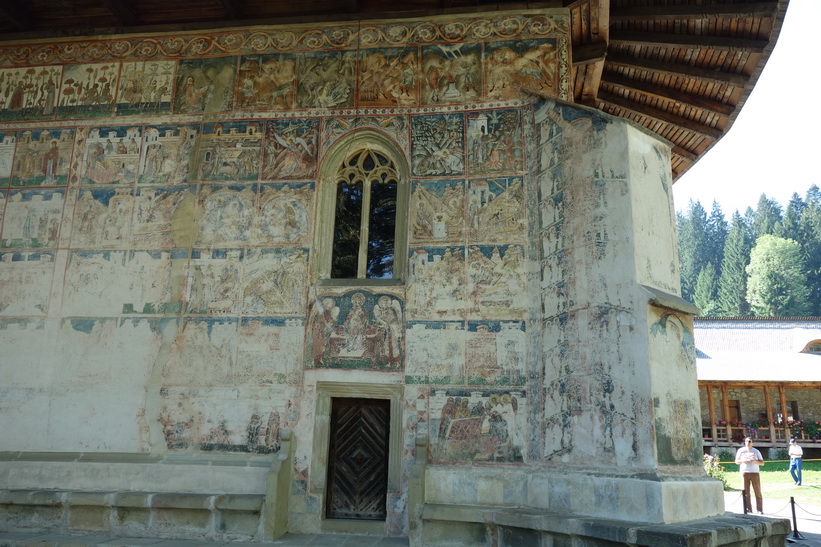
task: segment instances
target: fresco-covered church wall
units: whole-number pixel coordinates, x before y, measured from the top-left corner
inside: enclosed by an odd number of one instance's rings
[[[4,378],[0,408],[1,450],[27,452],[207,453],[272,454],[279,449],[282,429],[296,431],[294,496],[308,508],[319,502],[309,488],[314,382],[328,379],[405,385],[405,450],[412,450],[416,434],[428,435],[431,462],[523,464],[528,458],[528,419],[533,303],[527,294],[534,247],[528,238],[528,140],[536,96],[569,97],[568,17],[563,12],[511,13],[454,19],[393,21],[305,28],[278,28],[2,45],[0,55],[0,372]],[[316,285],[312,263],[322,159],[337,142],[363,129],[377,132],[397,144],[408,171],[407,264],[403,285]],[[399,509],[389,520],[399,534],[408,522]],[[403,484],[412,458],[403,457]]]

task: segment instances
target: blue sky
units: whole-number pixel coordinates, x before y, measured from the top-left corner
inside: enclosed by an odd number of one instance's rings
[[[821,81],[821,69],[814,40],[818,33],[817,25],[821,18],[821,0],[790,0],[783,26],[776,45],[754,89],[729,132],[673,185],[676,211],[685,211],[690,200],[700,201],[709,214],[713,200],[717,201],[728,219],[736,209],[743,213],[748,206],[755,207],[762,192],[785,207],[794,191],[803,197],[812,183],[821,186],[818,164],[821,152],[821,110],[815,100]]]

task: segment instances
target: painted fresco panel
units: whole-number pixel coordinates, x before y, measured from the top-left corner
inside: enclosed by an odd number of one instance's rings
[[[30,387],[39,388],[53,385],[53,365],[41,357],[48,354],[49,348],[42,342],[46,338],[45,319],[41,317],[7,318],[0,317],[0,345],[3,349],[3,357],[0,361],[0,375],[3,379],[3,386],[21,388]],[[9,285],[5,283],[7,272],[0,261],[0,316],[9,303],[5,297],[9,289]],[[12,428],[4,428],[4,441],[8,442],[8,437],[12,435]],[[0,399],[6,396],[15,397],[9,393],[0,393]],[[0,401],[0,407],[4,406]],[[0,427],[4,427],[1,421]]]
[[[411,230],[411,244],[453,244],[465,241],[465,180],[455,180],[441,180],[433,182],[413,181],[409,219]]]
[[[141,128],[132,126],[118,126],[116,127],[97,127],[90,129],[85,140],[85,149],[83,155],[83,173],[80,179],[80,184],[86,185],[95,184],[119,184],[123,185],[136,183],[140,161],[140,152],[142,143]]]
[[[460,114],[442,114],[438,115],[414,116],[411,121],[411,155],[412,175],[417,176],[444,176],[463,175],[465,170],[464,149],[464,116]]]
[[[0,315],[7,316],[39,316],[47,314],[52,279],[54,268],[55,253],[52,251],[0,252]]]
[[[56,248],[58,240],[65,196],[65,189],[44,189],[14,190],[9,193],[8,201],[3,219],[1,244],[3,248]]]
[[[464,372],[466,335],[464,322],[426,322],[410,321],[406,327],[408,354],[405,381],[409,384],[428,384],[441,385],[464,384]]]
[[[522,127],[521,114],[519,110],[491,110],[468,113],[468,151],[469,171],[471,175],[487,175],[497,173],[509,173],[522,171],[524,164],[524,149],[522,137]]]
[[[66,127],[56,129],[36,129],[24,130],[19,133],[11,182],[11,186],[63,186],[67,184],[74,134],[74,130]]]
[[[198,180],[207,181],[249,181],[258,179],[262,142],[262,121],[247,121],[245,122],[217,122],[204,124],[198,155]]]
[[[196,386],[211,387],[230,386],[236,360],[239,322],[236,317],[185,317],[182,328],[178,329],[168,357],[162,369],[162,381],[165,386]]]
[[[319,119],[301,119],[299,120],[267,120],[265,128],[265,143],[263,159],[262,180],[311,180],[315,178],[317,166],[317,158],[319,131]]]
[[[522,177],[498,177],[500,178],[474,179],[469,181],[468,194],[468,209],[469,237],[471,241],[479,243],[496,243],[523,242],[525,237],[525,218],[524,205],[525,201]]]
[[[294,90],[296,59],[294,54],[281,53],[265,55],[245,55],[240,58],[239,75],[236,86],[236,107],[240,110],[283,110],[292,108],[294,103]]]
[[[556,53],[558,41],[554,38],[540,40],[536,39],[493,42],[487,42],[485,46],[485,79],[487,88],[486,95],[488,100],[507,100],[526,97],[528,93],[544,96],[559,96],[559,80],[558,57]]]
[[[354,106],[354,97],[356,54],[355,50],[339,50],[337,51],[319,51],[300,53],[298,57],[297,95],[296,100],[298,108],[333,108]]]
[[[523,245],[509,245],[507,246],[472,246],[468,248],[468,291],[471,304],[470,313],[487,318],[524,318],[527,310],[528,303],[526,279],[527,271]]]
[[[289,409],[293,398],[288,390],[281,388],[261,388],[240,390],[222,387],[195,388],[179,387],[165,387],[160,392],[161,410],[157,420],[162,430],[164,444],[168,450],[194,449],[209,452],[213,451],[266,454],[278,452],[281,442],[281,430],[292,427],[289,421]]]
[[[195,206],[195,186],[173,187],[141,187],[137,189],[134,219],[132,229],[132,241],[134,246],[141,248],[169,248],[173,246],[184,246],[190,243],[193,236],[190,233],[193,228],[193,213]]]
[[[482,94],[482,47],[480,43],[462,43],[440,44],[432,46],[423,46],[422,51],[422,99],[424,104],[438,104],[469,103],[476,102]]]
[[[362,50],[359,67],[359,82],[358,89],[360,105],[375,106],[414,106],[418,104],[418,95],[416,81],[417,77],[418,55],[416,48],[385,48]]]
[[[243,317],[240,324],[237,363],[234,378],[234,384],[252,386],[298,384],[301,375],[305,337],[304,318]]]
[[[57,112],[60,119],[68,119],[109,117],[113,114],[116,90],[116,84],[120,66],[120,62],[110,62],[64,66],[63,78],[59,95]]]
[[[307,244],[312,217],[312,203],[314,191],[312,182],[303,184],[260,184],[259,211],[256,219],[254,237],[258,244]]]
[[[198,314],[238,314],[240,309],[241,295],[241,278],[243,251],[239,249],[194,249],[191,253],[191,257],[186,285],[186,312]]]
[[[63,298],[63,314],[68,315],[93,317],[106,316],[118,316],[124,313],[150,314],[177,313],[180,309],[178,281],[173,275],[175,261],[186,260],[187,254],[186,250],[166,251],[83,251],[71,251],[66,273],[66,281]]]
[[[433,390],[430,396],[430,458],[436,462],[522,462],[525,450],[526,426],[525,390],[501,390],[452,388]]]
[[[255,213],[256,193],[259,187],[255,184],[243,185],[206,185],[201,188],[197,198],[197,213],[199,234],[197,240],[200,245],[211,246],[224,246],[240,245],[249,243]]]
[[[17,133],[14,131],[0,131],[0,187],[7,187],[10,183],[9,179],[12,173],[12,168],[17,139]]]
[[[408,130],[408,120],[407,116],[387,115],[386,116],[326,117],[322,119],[322,134],[321,138],[323,154],[340,138],[356,130],[364,128],[370,128],[387,134],[405,150],[409,147]]]
[[[83,188],[78,191],[80,196],[74,208],[73,232],[71,238],[73,248],[124,248],[131,243],[130,235],[132,215],[135,201],[134,191],[130,189],[98,188]]]
[[[35,66],[26,68],[5,68],[0,75],[0,121],[17,121],[47,119],[53,118],[56,110],[59,86],[62,72],[62,66]]]
[[[238,57],[218,57],[216,58],[196,58],[180,60],[177,68],[175,90],[172,111],[178,114],[196,114],[226,112],[232,109],[234,103],[233,94],[235,84],[237,63]]]
[[[248,249],[243,261],[243,281],[242,310],[245,315],[285,316],[304,315],[308,274],[308,249],[296,248],[278,248],[276,249]]]
[[[404,347],[404,320],[403,303],[392,295],[358,291],[352,291],[340,296],[330,295],[318,297],[312,304],[308,321],[308,368],[340,368],[386,370],[401,370],[403,365]]]
[[[524,386],[526,376],[525,341],[525,325],[523,321],[469,321],[468,326],[468,333],[466,345],[466,367],[467,383],[471,385],[492,386]]]
[[[137,115],[152,116],[168,114],[170,110],[174,80],[175,61],[144,60],[136,62],[127,62],[122,64],[116,102],[116,115]]]
[[[409,313],[414,320],[457,320],[462,318],[466,309],[464,247],[424,247],[410,249],[409,256],[408,295]]]
[[[138,183],[150,184],[180,184],[192,181],[195,176],[196,170],[195,164],[197,155],[197,148],[201,129],[199,125],[155,125],[145,127],[143,131],[143,153],[140,160]]]

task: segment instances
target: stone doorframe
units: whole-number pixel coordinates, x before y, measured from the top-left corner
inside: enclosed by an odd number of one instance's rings
[[[386,535],[392,514],[389,509],[387,521],[377,521],[326,519],[324,515],[330,434],[331,398],[338,397],[382,399],[390,400],[390,421],[387,494],[389,502],[399,494],[402,447],[402,430],[403,386],[394,384],[373,384],[330,382],[316,382],[316,404],[310,478],[310,489],[320,500],[320,527],[323,532],[374,534]]]

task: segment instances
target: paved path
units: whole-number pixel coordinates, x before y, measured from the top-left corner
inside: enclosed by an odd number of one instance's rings
[[[795,513],[798,532],[805,539],[792,542],[788,540],[788,545],[800,545],[810,547],[821,547],[821,506],[803,503],[797,498]],[[789,501],[768,499],[764,494],[764,501],[765,517],[788,518],[792,525],[792,511]],[[725,492],[725,507],[727,512],[743,514],[743,504],[740,492]],[[817,485],[804,485],[810,488],[821,488]]]

